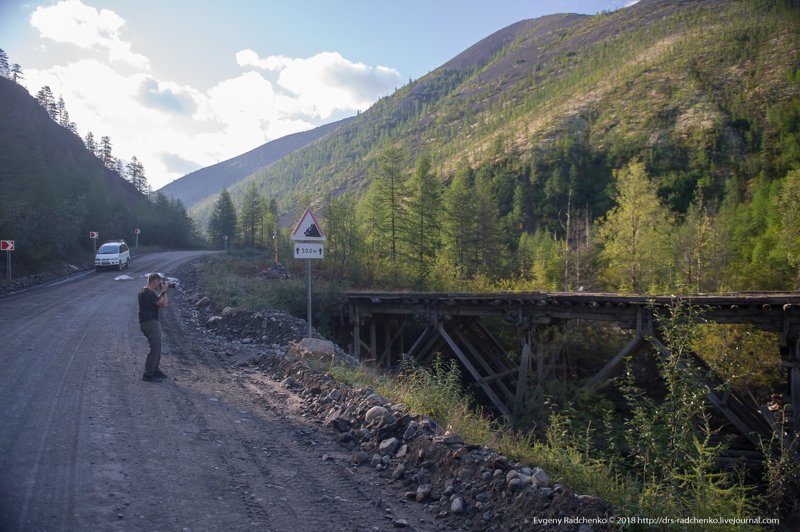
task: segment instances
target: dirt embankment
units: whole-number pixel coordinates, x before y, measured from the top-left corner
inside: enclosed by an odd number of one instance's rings
[[[613,515],[612,507],[597,497],[578,494],[552,480],[547,472],[533,464],[518,463],[487,447],[466,445],[458,435],[447,433],[431,419],[413,413],[366,388],[352,388],[286,354],[306,333],[306,322],[273,309],[256,312],[216,308],[197,283],[197,271],[191,266],[181,272],[182,313],[201,338],[214,338],[206,347],[245,373],[247,386],[256,396],[276,386],[294,396],[302,422],[311,422],[337,439],[344,459],[348,461],[347,470],[383,480],[396,501],[428,516],[434,528],[450,530],[610,530],[609,518]],[[412,526],[407,519],[398,518],[392,520],[394,528]],[[322,461],[336,459],[325,454]],[[345,355],[337,348],[338,357]]]

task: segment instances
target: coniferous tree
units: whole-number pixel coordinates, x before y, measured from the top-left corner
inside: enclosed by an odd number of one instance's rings
[[[795,271],[795,284],[792,288],[796,290],[800,287],[800,170],[793,170],[784,178],[778,206],[781,217],[782,227],[782,240],[784,244],[786,256],[789,263]]]
[[[0,76],[7,79],[10,78],[11,70],[10,72],[10,67],[7,54],[3,49],[0,49]]]
[[[49,86],[43,86],[37,93],[36,98],[41,107],[46,111],[52,120],[58,122],[58,114],[57,105],[52,92]]]
[[[235,241],[238,226],[236,210],[230,195],[226,189],[223,189],[215,205],[209,221],[207,230],[208,238],[212,245],[221,248],[224,246],[226,235],[228,238],[228,243],[232,245]]]
[[[398,225],[401,214],[404,196],[402,162],[402,154],[399,148],[389,147],[379,155],[377,172],[374,177],[373,184],[377,190],[377,198],[385,209],[386,238],[388,236],[389,248],[389,261],[396,266],[397,259]]]
[[[439,212],[441,208],[441,189],[439,180],[432,170],[431,160],[428,155],[424,155],[417,159],[414,173],[407,186],[407,208],[404,212],[404,219],[401,225],[406,252],[405,256],[410,265],[412,273],[416,279],[418,286],[423,287],[433,266],[440,239]]]
[[[272,197],[269,201],[265,201],[264,206],[262,229],[261,231],[262,235],[261,241],[265,246],[269,246],[270,242],[272,243],[274,263],[279,264],[278,242],[279,238],[279,218],[277,201]]]
[[[11,66],[11,78],[15,83],[19,83],[24,77],[21,66],[16,63]]]
[[[606,262],[604,276],[611,289],[643,293],[654,287],[669,285],[668,275],[672,252],[669,240],[674,225],[673,217],[667,208],[662,205],[647,174],[643,163],[633,162],[623,169],[613,172],[616,179],[617,193],[615,197],[616,205],[599,223],[599,237],[602,244],[601,256]]]
[[[257,188],[255,183],[251,182],[245,191],[239,218],[241,241],[242,245],[246,247],[256,247],[263,223],[264,204],[264,200]]]
[[[520,238],[517,250],[517,258],[520,276],[525,282],[530,283],[534,290],[552,291],[559,289],[562,285],[559,252],[560,243],[556,240],[555,236],[542,228],[534,233],[523,233]]]
[[[473,251],[474,263],[474,271],[478,271],[486,275],[490,275],[495,272],[505,254],[502,244],[502,236],[500,230],[499,217],[497,201],[492,192],[488,179],[479,177],[476,181],[474,188],[474,200],[475,210],[473,222],[471,225],[474,229],[474,233],[470,240],[475,243]]]
[[[136,156],[133,156],[131,161],[126,165],[126,178],[141,194],[146,194],[148,189],[148,184],[143,165]]]
[[[457,274],[461,278],[466,278],[474,273],[469,267],[469,262],[474,252],[475,245],[473,228],[477,210],[474,194],[474,190],[469,168],[465,163],[461,163],[454,177],[444,193],[443,201],[444,209],[444,216],[442,220],[442,228],[445,241],[443,245],[447,263]]]
[[[90,130],[85,137],[84,143],[86,147],[89,152],[96,156],[98,155],[98,147],[93,134]]]
[[[70,118],[63,97],[60,95],[56,105],[57,122],[63,127],[70,130]]]
[[[343,279],[349,272],[351,264],[359,249],[364,250],[360,244],[360,237],[356,212],[356,198],[350,193],[343,194],[335,198],[328,192],[323,200],[324,206],[324,223],[327,238],[324,265],[331,273],[331,278],[335,280]]]
[[[365,250],[368,269],[389,283],[397,283],[398,263],[397,251],[399,239],[399,223],[404,200],[402,164],[402,152],[396,147],[386,148],[379,154],[377,168],[373,168],[370,186],[364,199],[359,205],[359,215],[364,232]]]
[[[112,153],[112,145],[111,140],[109,136],[103,136],[100,143],[99,150],[99,157],[106,167],[113,170],[115,168],[115,164],[114,157]]]

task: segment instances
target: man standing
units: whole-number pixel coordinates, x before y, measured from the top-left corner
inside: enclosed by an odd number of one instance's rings
[[[159,369],[161,353],[161,332],[158,320],[160,308],[168,307],[168,300],[167,291],[168,285],[165,279],[158,273],[150,273],[147,278],[147,285],[139,290],[138,296],[140,329],[148,339],[150,350],[147,356],[142,381],[157,381],[168,376]],[[159,288],[159,293],[154,292]]]

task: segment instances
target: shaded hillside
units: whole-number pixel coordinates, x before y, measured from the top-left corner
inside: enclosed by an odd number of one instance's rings
[[[187,208],[191,208],[198,202],[208,197],[215,198],[224,189],[233,185],[246,176],[311,143],[353,119],[348,118],[321,126],[312,130],[289,135],[267,143],[246,153],[211,166],[190,173],[164,186],[160,191],[172,198],[180,199]]]
[[[607,188],[612,171],[639,157],[655,177],[660,195],[681,212],[700,187],[707,198],[719,198],[726,178],[737,175],[742,185],[758,174],[776,175],[784,171],[774,153],[777,127],[769,122],[777,108],[800,94],[794,75],[800,62],[798,9],[788,2],[697,0],[668,1],[644,0],[629,8],[593,16],[555,15],[516,23],[481,41],[436,70],[383,99],[332,134],[251,175],[230,190],[236,203],[247,183],[253,180],[265,195],[277,198],[288,211],[304,193],[318,199],[326,189],[335,193],[363,188],[378,151],[389,143],[403,148],[409,173],[418,154],[428,153],[446,181],[463,161],[473,168],[514,167],[505,189],[496,185],[501,214],[507,214],[509,200],[503,200],[516,185],[523,187],[530,210],[524,229],[530,231],[542,226],[558,230],[557,213],[569,204],[586,205],[595,217],[610,207]],[[193,209],[199,215],[211,207],[208,202]]]
[[[98,231],[100,241],[123,238],[132,240],[134,227],[142,229],[141,243],[185,246],[189,243],[191,227],[182,206],[162,199],[152,203],[117,173],[106,168],[100,160],[88,151],[79,137],[54,122],[24,87],[0,77],[0,238],[15,241],[11,271],[17,276],[40,272],[65,260],[84,266],[92,265],[94,244],[88,237],[89,231]],[[5,259],[0,266],[5,281]]]

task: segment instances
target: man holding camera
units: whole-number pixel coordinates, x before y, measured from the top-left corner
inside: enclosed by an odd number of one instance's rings
[[[147,356],[142,381],[157,381],[168,376],[159,369],[161,354],[161,332],[158,320],[160,309],[168,306],[167,290],[169,286],[166,280],[157,273],[150,273],[147,278],[147,285],[139,290],[138,296],[140,329],[147,339],[149,343],[150,350]],[[159,289],[159,294],[154,290]]]

